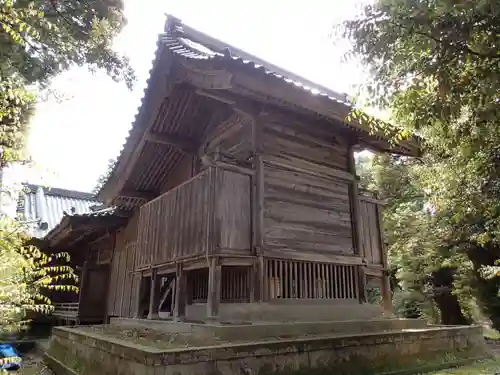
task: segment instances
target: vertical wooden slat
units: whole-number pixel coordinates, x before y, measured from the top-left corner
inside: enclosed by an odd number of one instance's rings
[[[284,280],[284,267],[283,262],[282,260],[278,260],[277,263],[278,263],[279,275],[280,285],[279,283],[280,292],[280,296],[281,298],[285,298],[284,293],[285,293]]]
[[[304,298],[308,299],[310,298],[309,289],[309,284],[310,286],[309,279],[309,264],[307,261],[304,265]]]
[[[320,264],[321,276],[322,295],[322,298],[325,299],[327,298],[326,281],[326,279],[325,264]]]
[[[342,299],[344,298],[345,283],[344,280],[344,266],[342,265],[338,265],[339,277],[339,298]]]
[[[309,262],[308,265],[309,271],[308,269],[309,279],[309,298],[311,298],[311,299],[315,298],[314,289],[315,291],[314,280],[314,263]]]
[[[293,283],[294,287],[293,298],[298,298],[298,286],[299,280],[298,275],[297,262],[293,261],[295,262],[292,262],[293,270]]]
[[[324,265],[325,283],[326,294],[325,298],[329,299],[333,298],[331,296],[331,282],[330,275],[329,270],[330,272],[330,264],[326,264]]]
[[[353,271],[352,273],[353,267],[351,266],[347,266],[348,272],[348,298],[352,299],[354,295],[353,286],[354,286],[353,279]]]
[[[305,279],[304,270],[305,264],[306,263],[302,262],[300,263],[299,264],[299,275],[300,285],[299,298],[304,299],[305,297]]]
[[[276,260],[272,260],[273,268],[274,272],[273,273],[273,290],[274,288],[273,294],[273,298],[281,297],[281,294],[279,278],[278,263]]]
[[[284,277],[285,285],[285,293],[284,298],[290,298],[290,262],[289,262],[286,260],[284,260],[283,263],[285,271]]]
[[[358,273],[359,271],[359,267],[353,267],[354,281],[354,297],[357,299],[359,299],[358,293],[359,289],[359,277]]]

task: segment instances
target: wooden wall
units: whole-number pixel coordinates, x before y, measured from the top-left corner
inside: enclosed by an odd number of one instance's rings
[[[380,205],[373,201],[364,200],[361,196],[360,201],[361,221],[363,253],[368,263],[376,265],[383,265],[383,260],[381,244],[380,231],[379,213]]]
[[[250,176],[234,172],[219,170],[217,176],[216,187],[217,185],[216,196],[216,219],[219,223],[220,237],[219,243],[220,249],[229,251],[238,250],[250,251],[251,243],[251,214],[250,209],[251,183]]]
[[[216,168],[208,168],[191,179],[141,207],[138,228],[137,254],[134,267],[138,270],[169,263],[175,259],[182,259],[195,256],[215,253],[217,249],[250,251],[250,180],[249,176]]]
[[[116,233],[114,253],[112,257],[108,299],[108,316],[131,316],[133,313],[132,299],[134,284],[134,264],[137,232],[138,212],[136,212],[131,218],[127,224],[127,226]]]
[[[316,128],[285,118],[266,117],[264,121],[262,150],[264,163],[264,245],[267,251],[278,257],[303,257],[316,253],[353,255],[353,246],[349,194],[349,182],[353,178],[347,171],[347,143],[340,138],[322,134]]]

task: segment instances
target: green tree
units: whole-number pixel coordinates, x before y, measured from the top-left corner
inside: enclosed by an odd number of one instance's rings
[[[124,26],[123,4],[121,0],[0,0],[0,127],[0,144],[3,148],[2,159],[3,163],[18,160],[24,144],[23,138],[38,90],[46,87],[55,75],[74,66],[88,66],[90,70],[104,69],[114,80],[123,80],[130,88],[134,81],[134,74],[126,58],[113,51],[112,46],[113,39]]]
[[[391,112],[392,120],[406,130],[404,134],[412,133],[420,135],[428,159],[420,172],[425,182],[424,190],[428,195],[427,203],[433,212],[428,231],[415,233],[410,241],[433,240],[431,244],[421,243],[418,247],[426,246],[430,253],[418,254],[416,246],[407,249],[410,257],[417,261],[425,256],[434,256],[436,261],[448,263],[454,270],[455,291],[460,298],[475,297],[495,327],[500,330],[500,300],[498,296],[500,281],[498,277],[484,278],[482,273],[485,266],[493,266],[500,255],[500,133],[497,121],[499,117],[500,71],[500,5],[498,1],[439,0],[435,1],[378,0],[373,4],[367,5],[357,16],[343,23],[342,34],[352,42],[351,56],[355,56],[369,69],[371,78],[363,88],[368,95],[368,105],[380,107]],[[372,126],[388,129],[387,125],[371,121]],[[416,220],[412,216],[403,220]]]
[[[123,4],[121,0],[0,0],[0,169],[23,160],[23,151],[30,118],[38,95],[50,85],[51,78],[74,66],[86,66],[93,71],[98,69],[105,70],[110,77],[118,81],[124,81],[130,89],[135,78],[127,59],[112,50],[112,41],[124,26]],[[68,260],[67,254],[59,253],[48,256],[29,243],[24,233],[22,224],[6,217],[0,217],[0,334],[19,329],[24,326],[29,312],[51,312],[52,306],[46,291],[75,290],[74,282],[75,276],[71,268],[66,265]]]
[[[54,310],[48,295],[55,291],[78,291],[75,285],[76,277],[73,271],[69,266],[64,264],[70,260],[68,254],[62,252],[49,256],[45,254],[35,247],[27,244],[29,239],[24,233],[23,223],[15,222],[7,217],[1,217],[0,223],[0,337],[10,333],[16,332],[25,327],[28,322],[26,318],[31,313],[49,313]]]

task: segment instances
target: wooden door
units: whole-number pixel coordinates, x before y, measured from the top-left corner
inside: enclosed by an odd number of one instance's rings
[[[81,293],[80,308],[80,320],[83,322],[99,322],[104,320],[107,314],[105,301],[106,301],[108,292],[110,267],[107,265],[97,265],[89,267],[84,277]]]

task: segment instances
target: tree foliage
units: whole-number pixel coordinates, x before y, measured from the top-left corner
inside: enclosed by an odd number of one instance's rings
[[[122,0],[0,0],[0,145],[3,149],[2,160],[4,164],[20,158],[24,143],[22,142],[37,93],[37,89],[45,87],[55,75],[74,66],[88,66],[91,70],[104,69],[114,80],[123,80],[130,88],[135,78],[127,59],[112,50],[112,40],[125,24]]]
[[[408,200],[388,209],[388,220],[394,230],[390,241],[398,244],[398,255],[393,258],[405,274],[422,275],[430,264],[437,270],[444,266],[453,268],[454,290],[461,301],[463,310],[468,310],[463,301],[476,299],[496,328],[500,328],[500,301],[498,297],[499,277],[484,278],[483,271],[486,266],[493,266],[500,255],[500,130],[498,125],[500,88],[500,1],[438,0],[378,0],[364,8],[362,12],[342,25],[343,35],[352,42],[351,56],[356,56],[370,70],[371,78],[364,87],[370,98],[369,104],[390,110],[393,121],[410,133],[417,134],[422,138],[426,157],[419,162],[413,161],[405,182],[397,190],[399,197],[407,196]],[[397,172],[401,164],[392,162],[385,171],[388,175]],[[415,195],[406,190],[415,188],[419,193]],[[401,226],[406,228],[404,232],[397,231]]]
[[[67,264],[69,260],[69,254],[61,252],[48,256],[35,247],[27,244],[28,237],[24,233],[23,223],[16,222],[7,217],[1,217],[0,223],[0,336],[21,330],[29,320],[25,320],[29,313],[50,313],[54,308],[49,297],[52,292],[57,291],[76,292],[78,288],[74,285],[77,279],[73,271]]]
[[[100,69],[106,71],[109,76],[118,81],[124,81],[130,89],[135,79],[127,58],[112,50],[112,41],[125,24],[122,0],[0,0],[0,169],[10,164],[22,161],[26,133],[37,96],[50,85],[51,78],[73,66],[86,66],[93,71]],[[73,269],[67,266],[68,254],[60,253],[49,255],[28,244],[22,223],[0,215],[0,334],[19,329],[24,325],[30,312],[49,313],[53,308],[50,299],[50,291],[76,291]]]

